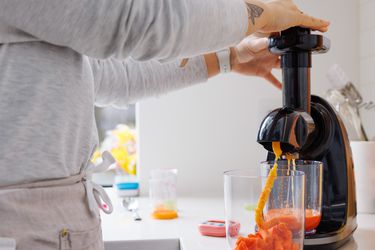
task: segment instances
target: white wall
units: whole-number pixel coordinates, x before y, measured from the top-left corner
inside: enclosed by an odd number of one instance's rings
[[[374,75],[375,67],[375,0],[361,0],[360,3],[360,77],[361,89],[363,96],[365,100],[375,102],[375,79]],[[362,117],[364,122],[364,126],[367,133],[370,139],[375,140],[375,128],[373,125],[375,122],[375,109],[367,111],[365,110],[361,110]]]
[[[179,168],[179,194],[184,195],[222,195],[222,172],[229,169],[257,167],[264,158],[266,153],[256,142],[257,131],[261,120],[267,111],[281,105],[281,93],[261,79],[252,78],[231,74],[214,78],[207,83],[195,86],[160,97],[146,100],[138,105],[137,119],[139,134],[139,159],[142,188],[143,193],[147,192],[147,180],[150,169],[157,168]],[[330,30],[326,35],[331,39],[332,49],[328,54],[315,56],[313,60],[312,81],[312,92],[322,94],[329,88],[325,75],[328,67],[334,63],[339,63],[355,82],[359,82],[358,19],[358,7],[357,1],[349,0],[326,0],[304,1],[296,1],[303,11],[331,20],[332,24]]]

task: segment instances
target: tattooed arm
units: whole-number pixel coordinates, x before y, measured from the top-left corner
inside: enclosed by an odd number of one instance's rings
[[[305,14],[294,4],[292,0],[275,0],[267,2],[264,2],[256,0],[247,0],[245,1],[248,13],[248,35],[258,32],[266,33],[277,32],[287,29],[294,26],[302,26],[325,32],[328,28],[329,22],[324,20],[313,17]]]
[[[258,32],[263,33],[278,32],[294,26],[303,26],[322,31],[327,31],[329,22],[306,15],[299,10],[292,0],[276,0],[265,2],[254,0],[246,0],[245,2],[248,14],[248,28],[247,35]],[[248,36],[238,45],[230,49],[231,67],[232,71],[246,75],[253,75],[262,77],[278,88],[282,88],[279,80],[272,74],[271,70],[280,65],[278,57],[269,53],[267,49],[268,43],[266,38],[258,38],[255,36]],[[209,77],[220,73],[216,54],[212,53],[204,56],[206,63]]]

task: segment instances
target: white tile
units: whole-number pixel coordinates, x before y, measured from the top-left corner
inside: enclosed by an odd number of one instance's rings
[[[362,83],[360,88],[364,95],[365,93],[368,97],[370,95],[372,96],[373,94],[375,98],[375,78],[367,82]]]
[[[368,1],[360,5],[360,30],[365,32],[369,30],[370,29],[374,29],[375,27],[375,0],[370,0],[372,1]]]
[[[360,55],[361,59],[366,58],[373,56],[375,56],[375,28],[370,30],[369,30],[366,32],[362,31],[360,34]]]
[[[360,62],[360,80],[361,84],[365,84],[371,82],[373,82],[375,79],[375,56],[364,59],[361,59]]]
[[[375,127],[373,126],[375,123],[375,109],[367,110],[369,109],[363,109],[362,107],[361,112],[361,116],[365,130],[369,137],[370,138],[374,140],[375,138]],[[362,95],[363,99],[364,102],[367,103],[371,102],[375,103],[375,82],[367,84],[361,86],[360,91]]]
[[[359,1],[361,5],[366,4],[369,2],[373,1],[375,0],[359,0]]]

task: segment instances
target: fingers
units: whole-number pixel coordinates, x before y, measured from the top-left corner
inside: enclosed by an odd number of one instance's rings
[[[261,61],[258,60],[258,63],[262,64],[263,63],[266,65],[268,65],[273,68],[277,68],[277,69],[281,68],[281,61],[280,56],[273,54],[267,50],[265,50],[257,54],[259,58]]]
[[[268,74],[264,76],[264,78],[277,88],[280,89],[282,89],[282,85],[280,81],[270,72]]]
[[[279,56],[276,61],[275,59],[275,61],[273,67],[274,68],[280,69],[281,67],[281,60]]]
[[[247,43],[251,51],[252,51],[256,53],[261,51],[267,49],[269,44],[268,37],[259,38],[249,37],[248,42],[249,43]]]
[[[270,33],[267,33],[257,32],[251,35],[253,37],[262,38],[267,37],[267,39],[270,35]]]
[[[251,36],[250,36],[241,41],[235,48],[235,50],[237,54],[237,59],[239,63],[245,63],[251,60],[255,57],[257,53],[259,53],[263,51],[267,51],[268,47],[268,38],[258,38]]]
[[[318,30],[322,32],[324,32],[328,31],[329,21],[328,21],[321,19],[320,19],[301,13],[301,23],[300,25],[304,27],[313,29],[314,30]]]

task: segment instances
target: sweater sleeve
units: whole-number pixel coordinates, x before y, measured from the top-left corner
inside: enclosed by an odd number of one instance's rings
[[[207,80],[207,69],[203,56],[198,56],[190,59],[185,66],[181,69],[179,61],[170,62],[162,64],[157,61],[152,61],[142,62],[136,61],[130,58],[123,61],[115,59],[97,60],[99,59],[89,59],[93,72],[95,88],[95,104],[98,106],[110,106],[122,108],[128,104],[133,103],[143,98],[166,93],[170,91],[180,89],[191,85],[195,83],[203,82]]]
[[[0,21],[10,27],[17,29],[45,42],[60,46],[68,47],[80,53],[93,58],[102,59],[110,57],[115,57],[122,60],[130,56],[137,60],[172,60],[176,58],[189,57],[211,51],[215,51],[238,43],[245,35],[248,23],[246,6],[243,0],[104,0],[1,0]]]

